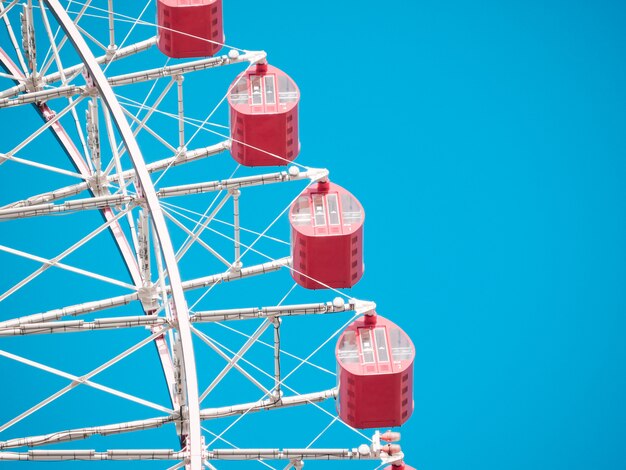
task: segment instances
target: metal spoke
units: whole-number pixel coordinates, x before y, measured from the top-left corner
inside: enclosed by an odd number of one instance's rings
[[[206,449],[206,463],[211,467],[210,460],[285,460],[289,461],[320,460],[381,460],[387,464],[401,460],[404,456],[403,452],[399,452],[389,455],[380,447],[369,446],[365,445],[358,448],[346,449],[287,449]],[[141,450],[109,450],[102,452],[91,450],[33,450],[26,452],[0,452],[0,460],[15,461],[21,460],[28,461],[65,461],[74,460],[91,461],[114,460],[184,460],[187,453],[164,449],[143,449]]]
[[[203,220],[196,225],[193,235],[188,238],[178,250],[176,254],[177,260],[180,261],[195,242],[200,236],[205,228],[207,227],[210,222],[219,212],[231,196],[230,193],[227,193],[208,216]],[[169,211],[163,211],[166,213]]]
[[[73,21],[77,24],[80,20],[91,3],[92,0],[87,0],[83,7],[76,16]],[[50,66],[54,63],[54,58],[50,58],[45,64],[42,68],[40,74],[45,75]],[[67,37],[63,37],[60,42],[58,46],[59,52],[63,48],[66,43],[68,39]],[[51,51],[49,49],[45,57],[48,57]],[[60,26],[58,26],[56,36],[60,30]],[[70,0],[70,4],[73,2]]]
[[[200,396],[200,402],[202,402],[221,381],[227,374],[243,356],[262,334],[271,324],[266,318],[253,334],[239,350],[235,355],[216,377]],[[270,393],[267,389],[263,389],[266,393]]]
[[[0,5],[0,18],[4,17],[11,9],[11,8],[19,2],[19,0],[12,0],[11,3],[6,6]]]
[[[158,190],[159,197],[172,197],[218,191],[239,189],[247,187],[258,186],[293,181],[308,180],[315,181],[328,174],[328,170],[322,169],[311,169],[301,172],[295,167],[291,167],[289,171],[284,171],[250,176],[198,183],[162,188]]]
[[[30,323],[54,321],[66,317],[72,317],[123,306],[140,298],[140,293],[133,293],[69,306],[44,312],[24,316],[0,322],[0,329],[11,328]],[[229,271],[182,282],[182,287],[185,291],[203,288],[224,282],[230,282],[277,271],[290,264],[290,258],[283,258],[278,260],[244,268],[240,271]],[[167,286],[167,294],[171,294],[171,287]],[[161,295],[161,290],[157,287],[157,293]]]
[[[77,173],[52,166],[13,156],[8,155],[0,153],[0,165],[8,160],[28,166],[41,169],[55,173],[67,176],[84,180],[88,179],[87,177]]]
[[[3,209],[0,209],[0,220],[7,220],[46,215],[65,212],[88,210],[99,210],[107,208],[110,209],[136,203],[136,196],[110,195],[102,196],[80,199],[76,199],[57,204],[49,203]]]
[[[144,117],[139,121],[138,117],[139,113],[138,111],[137,116],[134,115],[124,108],[123,107],[124,111],[128,116],[132,116],[132,120],[137,126],[133,131],[133,135],[137,136],[141,130],[145,127],[148,120],[149,120],[157,106],[160,104],[167,95],[169,91],[175,83],[172,79],[166,85],[151,107]],[[118,156],[122,157],[127,149],[121,148]],[[175,155],[179,153],[174,148],[173,152]]]
[[[78,274],[105,282],[132,290],[137,290],[136,286],[108,277],[101,275],[82,269],[71,266],[64,263],[57,262],[46,258],[30,254],[26,252],[8,247],[0,244],[0,251],[8,253],[52,266]]]
[[[13,360],[70,380],[76,385],[83,384],[118,397],[164,412],[171,413],[172,410],[154,403],[97,383],[78,376],[67,373],[55,368],[47,366],[38,362],[10,353],[6,351],[0,350],[0,356]],[[61,396],[56,394],[52,396]],[[47,402],[49,404],[52,400]]]
[[[150,342],[158,336],[162,335],[162,331],[160,330],[123,352],[113,358],[90,372],[80,377],[75,378],[70,384],[56,392],[37,404],[9,421],[0,427],[0,432],[4,431],[57,399],[82,383],[83,383],[136,351]]]
[[[63,85],[67,85],[68,81],[63,71],[63,64],[51,29],[43,0],[39,0],[41,14],[52,52],[59,71],[60,72]],[[88,156],[83,130],[79,123],[78,116],[76,112],[76,108],[72,107],[71,111],[78,135],[82,145],[85,156],[86,159]],[[73,98],[69,97],[70,106],[73,102]]]
[[[123,449],[121,450],[108,450],[104,452],[98,452],[94,450],[49,450],[45,451],[37,450],[32,450],[24,453],[10,452],[0,452],[0,461],[71,461],[75,460],[86,461],[100,461],[107,460],[116,461],[139,460],[182,460],[187,458],[187,452],[177,451],[169,449],[159,449],[129,450]]]
[[[0,329],[0,336],[11,336],[41,334],[81,332],[88,331],[140,327],[156,327],[166,325],[168,322],[165,318],[153,316],[130,316],[124,317],[103,318],[88,322],[81,320],[27,323],[16,327]]]
[[[156,37],[153,37],[119,49],[115,53],[115,60],[128,57],[146,50],[153,46],[156,42]],[[69,79],[81,73],[84,69],[84,64],[80,63],[66,68],[61,71],[54,72],[50,74],[40,77],[43,84],[46,85],[61,80],[64,74]],[[0,98],[4,98],[13,96],[27,89],[25,85],[17,85],[1,92],[0,93]],[[105,54],[96,58],[97,64],[102,64],[114,59]],[[53,56],[44,67],[41,72],[43,74],[47,71],[48,67],[55,61]],[[60,42],[57,48],[60,51],[68,38],[64,37]]]
[[[142,129],[146,131],[169,150],[176,154],[177,149],[160,136],[158,133],[153,130],[143,122],[134,116],[134,114],[124,108],[121,108],[124,114],[130,118],[134,122],[140,126],[136,131],[139,129]]]
[[[108,47],[104,45],[94,37],[90,34],[83,28],[80,25],[76,24],[76,26],[81,33],[86,37],[90,39],[93,43],[106,52],[107,50],[108,52]]]
[[[8,157],[13,156],[18,152],[23,149],[36,138],[44,132],[55,124],[62,117],[77,106],[85,97],[81,96],[80,98],[71,103],[58,113],[57,113],[43,124],[43,125],[6,154],[4,157]],[[0,164],[2,163],[0,160]]]
[[[84,245],[100,233],[109,227],[125,214],[129,210],[118,213],[115,217],[99,227],[58,255],[50,260],[50,263],[45,263],[39,268],[0,296],[0,302],[18,290],[64,258],[72,253]]]
[[[232,263],[227,260],[205,242],[197,236],[182,223],[166,211],[164,211],[165,216],[181,229],[189,236],[193,238],[195,242],[199,244],[224,264],[228,268],[232,267]]]
[[[230,320],[237,320],[274,317],[340,313],[348,311],[362,311],[365,307],[369,310],[373,309],[372,304],[354,299],[347,303],[342,299],[338,297],[331,302],[288,305],[219,310],[205,311],[195,311],[191,319],[192,322],[202,323],[207,322],[218,322]]]
[[[0,449],[8,449],[22,447],[33,447],[64,442],[86,439],[96,435],[105,436],[158,428],[175,420],[178,416],[175,413],[168,416],[126,422],[107,425],[96,426],[65,430],[42,435],[24,437],[11,439],[0,442]]]
[[[154,80],[159,78],[176,76],[182,74],[203,70],[210,68],[245,62],[253,63],[265,59],[266,55],[263,51],[255,52],[251,51],[243,54],[224,55],[210,58],[191,61],[169,66],[114,76],[107,79],[112,87],[144,82]]]
[[[245,377],[262,391],[267,394],[270,394],[270,391],[265,387],[257,380],[247,372],[238,364],[236,362],[232,362],[233,358],[230,357],[221,350],[207,335],[193,327],[192,328],[192,332],[199,338],[219,355],[230,364],[232,363],[234,368],[237,370]]]
[[[26,74],[28,73],[28,69],[25,61],[24,56],[20,48],[8,16],[9,15],[4,14],[2,18],[5,24],[6,29],[9,35],[10,40],[13,47],[15,51],[23,73]],[[4,6],[0,4],[0,12],[6,11]]]

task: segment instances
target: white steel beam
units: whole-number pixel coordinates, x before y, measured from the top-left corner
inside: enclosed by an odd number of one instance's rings
[[[380,455],[374,452],[366,445],[363,447],[348,449],[251,449],[216,449],[208,450],[208,460],[255,460],[259,459],[270,460],[375,460],[380,460]]]
[[[66,317],[76,316],[126,305],[131,302],[139,299],[139,292],[83,303],[24,316],[0,322],[0,329],[13,328],[30,323],[45,322],[56,320]],[[231,271],[182,282],[184,291],[207,287],[214,284],[233,281],[276,271],[291,264],[290,258],[281,258],[281,259],[257,265],[250,266],[238,271]],[[171,288],[167,286],[167,293],[171,293]],[[160,288],[156,292],[161,293]]]
[[[23,11],[20,17],[21,23],[22,45],[27,57],[28,67],[30,71],[29,76],[31,82],[34,87],[37,83],[37,54],[34,24],[32,0],[27,1],[29,2],[23,4]]]
[[[73,196],[89,188],[89,184],[85,182],[68,186],[51,191],[32,196],[27,199],[14,202],[1,207],[0,208],[1,209],[20,207],[49,202]]]
[[[271,272],[276,271],[291,265],[291,257],[286,257],[260,264],[247,267],[237,271],[230,270],[226,272],[203,277],[188,281],[183,282],[183,289],[188,290],[207,287],[214,284],[242,279],[257,275],[265,274]]]
[[[163,188],[156,193],[161,198],[226,190],[233,191],[242,188],[270,184],[309,179],[313,181],[319,178],[321,174],[327,174],[327,169],[311,169],[301,172],[295,167],[289,171],[285,171],[244,177],[223,179],[187,185]],[[207,157],[216,155],[229,149],[228,140],[214,145],[188,151],[184,154],[180,154],[146,165],[147,170],[151,173],[165,170],[170,167],[189,163]],[[89,183],[85,182],[29,197],[28,199],[9,204],[0,208],[5,209],[37,205],[77,194],[89,188]],[[126,170],[120,173],[108,175],[106,180],[110,183],[116,182],[122,186],[127,179],[135,178],[135,170]]]
[[[4,209],[0,209],[0,220],[7,220],[46,215],[64,212],[82,210],[90,210],[120,207],[121,206],[135,203],[138,199],[134,196],[115,195],[102,196],[70,200],[59,204],[46,203],[42,204]]]
[[[258,61],[263,52],[249,52],[232,59],[226,55],[158,68],[116,76],[108,78],[109,85],[113,87],[143,82],[165,77],[173,76],[214,67],[237,63]],[[60,97],[69,97],[83,93],[87,86],[71,85],[61,86],[53,89],[35,92],[28,92],[11,99],[10,96],[16,95],[19,91],[26,90],[25,86],[18,85],[0,93],[0,108],[14,106],[22,104],[39,102]],[[72,71],[72,67],[63,70],[68,76],[81,70],[82,66],[74,66],[79,68]],[[48,84],[54,80],[47,79]],[[54,74],[56,80],[60,79]]]
[[[374,451],[371,447],[364,444],[358,448],[346,449],[217,449],[206,450],[206,460],[228,460],[232,461],[253,460],[286,460],[290,461],[321,460],[381,460],[385,463],[389,463],[385,451]],[[66,461],[143,460],[185,460],[189,455],[185,452],[163,449],[122,450],[117,449],[99,452],[95,450],[32,450],[25,452],[0,452],[0,461]],[[393,456],[399,460],[403,458],[403,454],[399,452]]]
[[[105,318],[97,319],[93,321],[75,320],[49,322],[27,323],[16,327],[4,328],[0,328],[0,336],[14,336],[55,333],[66,333],[87,331],[139,327],[156,327],[165,325],[168,323],[166,319],[162,317],[145,316],[132,316]]]
[[[0,98],[0,108],[5,108],[24,105],[25,104],[39,103],[48,101],[52,99],[64,97],[67,98],[83,94],[85,90],[85,86],[68,85],[57,87],[57,88],[25,93],[14,98]]]
[[[234,231],[233,235],[234,241],[234,257],[233,266],[235,269],[239,269],[243,266],[240,260],[241,254],[240,231],[240,209],[239,205],[241,193],[239,189],[230,190],[233,198],[233,227]]]
[[[127,46],[117,49],[114,57],[110,60],[115,60],[127,57],[146,50],[156,44],[156,37],[155,37]],[[63,80],[63,76],[70,77],[78,76],[85,67],[82,63],[65,68],[62,70],[40,77],[43,84],[48,84]],[[26,91],[27,88],[25,84],[20,84],[0,92],[0,98],[6,98],[17,94]],[[96,63],[101,64],[109,62],[106,54],[96,58]],[[52,57],[42,71],[43,74],[54,61]],[[60,50],[63,43],[65,43],[65,36],[57,48]]]
[[[349,311],[354,311],[365,303],[365,302],[352,299],[346,304],[342,298],[337,297],[332,302],[260,307],[216,310],[206,311],[196,311],[190,321],[199,323],[260,318],[322,314],[339,313]]]
[[[170,76],[174,76],[215,67],[245,62],[253,63],[265,58],[266,54],[262,51],[251,51],[243,54],[232,54],[186,62],[162,67],[110,77],[108,80],[112,87],[137,83],[148,81]]]
[[[214,145],[188,151],[183,155],[179,154],[174,156],[151,163],[146,165],[147,170],[151,173],[162,171],[169,167],[182,165],[188,163],[204,158],[216,155],[229,149],[229,142],[225,141]],[[84,182],[32,196],[27,199],[19,201],[0,207],[1,209],[27,206],[49,202],[79,194],[83,191],[89,189],[89,183]],[[116,182],[121,186],[125,185],[125,179],[135,179],[135,172],[133,168],[129,170],[119,171],[115,174],[107,175],[107,180],[109,183]],[[107,113],[105,113],[105,118],[107,117]]]
[[[319,179],[321,175],[329,173],[324,169],[310,169],[302,172],[295,166],[286,171],[278,172],[219,180],[161,188],[158,192],[158,196],[162,198],[179,196],[226,190],[233,190],[247,187],[309,179],[314,180]]]
[[[181,417],[176,412],[165,416],[113,424],[80,428],[54,432],[42,435],[15,438],[0,442],[0,450],[29,446],[32,447],[86,439],[96,435],[104,436],[157,428],[177,420]],[[330,399],[336,399],[338,395],[338,390],[334,388],[327,390],[294,396],[282,397],[280,399],[272,398],[255,402],[214,408],[208,408],[201,410],[201,420],[210,420],[247,413],[299,406],[314,403],[318,403]]]
[[[108,17],[109,25],[109,45],[108,49],[114,51],[115,51],[115,24],[113,4],[113,0],[108,0],[108,7],[109,19]]]
[[[252,412],[304,405],[311,403],[317,403],[329,399],[335,399],[338,395],[338,390],[335,388],[324,391],[279,398],[273,397],[254,402],[222,407],[201,409],[201,420],[210,420],[230,416],[246,414]]]
[[[280,353],[281,353],[280,344],[280,333],[281,317],[273,317],[272,321],[274,328],[274,396],[281,396],[281,382],[282,384],[281,376]]]
[[[53,321],[66,317],[72,317],[109,309],[126,305],[135,300],[139,300],[139,293],[133,293],[104,299],[100,300],[82,303],[51,310],[45,312],[32,314],[0,322],[0,329],[13,328],[32,323]]]
[[[184,75],[176,75],[174,78],[177,84],[178,115],[179,133],[179,142],[178,153],[185,153],[185,146],[184,127],[185,123],[184,112],[183,87]]]
[[[96,435],[105,436],[124,433],[158,428],[173,421],[179,417],[175,414],[167,416],[106,425],[87,427],[60,431],[42,435],[32,436],[10,439],[0,443],[0,449],[7,449],[23,447],[33,447],[64,442],[86,439]]]
[[[104,110],[105,124],[107,136],[112,155],[112,161],[119,174],[122,172],[122,168],[120,156],[118,150],[118,145],[115,136],[109,110],[105,106]],[[135,251],[135,255],[139,250],[139,245],[136,226],[133,218],[132,211],[126,215],[128,226]],[[131,271],[135,284],[143,280],[143,276],[137,264],[133,262]],[[101,182],[98,186],[105,187],[110,193],[109,186],[109,181],[106,177],[106,172],[102,175],[97,175],[96,183]],[[120,189],[116,192],[126,196],[128,195],[125,179],[119,179]],[[144,305],[144,311],[147,315],[151,313],[150,305]],[[100,182],[103,175],[104,181]],[[167,376],[165,380],[170,380]]]
[[[164,449],[151,449],[149,450],[109,450],[102,452],[98,452],[94,450],[31,450],[23,453],[13,452],[0,452],[0,461],[99,461],[108,460],[117,461],[121,460],[125,461],[132,460],[182,460],[189,457],[187,452]]]

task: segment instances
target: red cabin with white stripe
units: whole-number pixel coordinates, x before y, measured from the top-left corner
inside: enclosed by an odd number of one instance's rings
[[[298,106],[300,95],[298,88],[291,78],[280,70],[267,64],[257,64],[255,67],[239,75],[231,86],[228,98],[230,107],[231,153],[235,160],[245,166],[279,166],[286,165],[295,159],[299,152],[298,127]]]
[[[413,344],[405,332],[392,322],[373,313],[373,315],[366,315],[349,325],[338,340],[336,351],[339,392],[338,410],[340,418],[351,426],[358,428],[374,428],[400,426],[409,419],[413,410],[413,369],[415,353]]]
[[[292,276],[298,284],[308,289],[339,288],[351,287],[359,281],[363,273],[363,226],[365,214],[358,200],[344,188],[329,182],[320,182],[309,187],[293,204],[290,211],[290,221],[292,228],[291,246],[292,260]]]
[[[222,0],[157,0],[157,12],[158,34],[157,45],[161,52],[170,58],[181,58],[213,56],[221,49],[224,41],[222,14]]]

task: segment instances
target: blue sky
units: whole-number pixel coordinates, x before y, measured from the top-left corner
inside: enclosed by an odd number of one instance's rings
[[[301,89],[299,164],[330,168],[332,180],[350,190],[366,208],[365,276],[349,295],[376,301],[379,311],[408,331],[416,346],[414,415],[401,429],[407,462],[420,469],[626,468],[625,349],[626,220],[624,178],[626,174],[625,7],[618,2],[393,2],[293,3],[270,1],[225,4],[226,43],[246,49],[267,51],[269,61],[289,74]],[[145,336],[142,331],[2,340],[2,348],[78,374],[89,370]],[[326,414],[311,408],[250,415],[223,436],[238,447],[306,446],[331,420]],[[44,411],[7,432],[10,437],[80,425],[88,410],[90,424],[157,415],[153,410],[121,406],[116,399],[78,388]],[[98,225],[97,215],[90,214],[0,226],[3,244],[51,257]],[[48,273],[26,290],[0,304],[0,319],[10,318],[18,308],[29,313],[122,292],[91,280],[77,285],[72,275]],[[8,385],[1,389],[3,422],[65,385],[65,381],[1,360],[0,370]],[[219,286],[198,305],[203,308],[276,304],[292,285],[287,272],[252,281]],[[161,403],[167,403],[153,350],[149,348],[102,375],[102,382]],[[188,115],[204,119],[242,67],[234,66],[185,80]],[[349,318],[285,319],[284,349],[304,358]],[[261,231],[303,186],[296,183],[289,188],[258,188],[243,196],[244,226]],[[29,194],[57,184],[57,179],[7,163],[0,169],[1,195]],[[120,279],[124,276],[109,239],[103,236],[70,261]],[[168,174],[167,185],[227,177],[236,167],[227,154]],[[87,448],[133,447],[156,441],[159,447],[176,447],[172,428],[141,436],[92,440]],[[212,399],[215,406],[258,399],[258,391],[231,373]],[[333,387],[333,376],[306,366],[292,376],[289,385],[300,393]],[[337,423],[315,444],[320,447],[357,447],[364,439]],[[10,285],[35,267],[3,254],[0,259],[2,287]],[[24,128],[38,125],[30,109],[3,112],[2,141],[17,139],[11,123],[24,118]],[[184,276],[218,271],[198,248],[180,263]],[[223,364],[198,342],[201,387]],[[47,151],[54,143],[48,136],[25,156],[61,165],[62,158]],[[241,346],[245,338],[217,326],[206,330],[232,349]],[[139,137],[148,161],[169,156],[150,136]],[[298,289],[289,296],[289,302],[329,300],[335,295]],[[311,360],[334,371],[333,341]],[[269,350],[254,346],[249,358],[264,368],[272,368]],[[174,121],[156,118],[153,126],[173,140],[177,133]],[[210,200],[210,196],[185,199],[181,205],[202,211]],[[288,225],[284,217],[269,233],[288,241]],[[258,246],[273,256],[284,256],[286,247],[266,242]],[[210,432],[221,433],[233,420],[207,422]],[[148,90],[128,87],[118,93],[136,98]],[[164,63],[152,50],[141,65]],[[226,108],[222,105],[213,122],[227,124]],[[201,133],[197,145],[214,143],[217,137]],[[236,324],[236,328],[250,334],[258,324]],[[335,468],[334,464],[307,463],[307,468]],[[85,23],[102,28],[107,23],[94,17]],[[129,70],[135,64],[121,63],[111,73]],[[376,468],[373,463],[350,463],[355,468]],[[150,37],[150,27],[141,28],[136,37]],[[185,237],[172,229],[175,245]],[[288,371],[298,363],[285,357]],[[86,413],[68,414],[68,409],[84,409]]]

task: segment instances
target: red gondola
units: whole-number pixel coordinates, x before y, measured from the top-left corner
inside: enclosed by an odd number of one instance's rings
[[[291,78],[279,69],[265,64],[257,64],[257,66],[239,75],[232,84],[228,98],[230,109],[230,126],[232,142],[231,153],[234,159],[245,166],[274,166],[285,165],[294,160],[299,152],[298,127],[298,106],[300,94],[298,88]]]
[[[292,276],[299,285],[309,289],[336,288],[344,288],[351,287],[359,281],[363,273],[363,233],[364,211],[357,199],[340,186],[327,182],[320,182],[306,190],[291,207],[290,218],[292,229],[291,249],[293,264]]]
[[[367,428],[399,426],[408,420],[413,410],[413,366],[415,354],[414,347],[408,336],[394,323],[375,314],[367,315],[348,326],[339,339],[336,349],[338,368],[339,397],[338,410],[340,418],[351,426],[358,428]]]
[[[159,26],[157,44],[162,53],[169,57],[179,58],[214,56],[221,48],[224,38],[222,16],[222,0],[157,0],[157,22]]]

